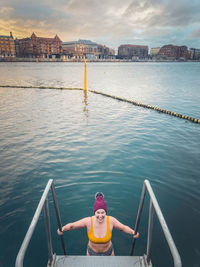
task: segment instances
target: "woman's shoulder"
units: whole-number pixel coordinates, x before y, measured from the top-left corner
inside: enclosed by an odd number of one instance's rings
[[[91,217],[86,217],[82,219],[86,222],[89,221],[91,221]]]
[[[91,221],[91,217],[86,217],[82,219],[87,226]]]
[[[113,224],[114,224],[114,223],[116,220],[116,218],[112,216],[108,216],[109,218],[109,222]]]
[[[106,217],[109,217],[109,220],[114,221],[115,219],[115,217],[107,215],[109,216]]]
[[[117,227],[122,224],[121,223],[119,220],[112,216],[109,216],[110,220],[109,218],[110,223],[114,226],[112,227]]]

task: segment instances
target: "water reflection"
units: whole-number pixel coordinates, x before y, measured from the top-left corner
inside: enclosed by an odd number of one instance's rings
[[[88,203],[93,203],[91,192],[103,191],[111,204],[111,211],[129,225],[134,221],[140,196],[142,181],[147,178],[151,179],[152,185],[173,235],[174,240],[182,257],[184,266],[197,266],[200,259],[198,230],[200,224],[199,207],[200,169],[199,126],[190,124],[174,118],[127,104],[90,94],[86,91],[70,91],[0,88],[0,95],[0,182],[0,207],[1,233],[0,251],[4,252],[0,257],[0,266],[13,266],[16,254],[40,197],[47,180],[51,178],[55,179],[61,212],[63,218],[76,218],[88,212]],[[154,105],[173,110],[199,117],[199,63],[170,64],[108,64],[90,63],[89,68],[89,87],[101,92]],[[0,64],[1,84],[59,86],[63,87],[82,88],[83,68],[79,63],[53,64],[12,63],[14,64]],[[152,251],[157,251],[156,265],[171,266],[164,252],[159,235],[153,242]],[[114,241],[116,252],[120,255],[126,255],[130,247],[130,240],[115,234]],[[46,252],[46,248],[40,247],[42,257],[34,257],[38,252],[37,237],[33,243],[33,248],[29,266],[44,265],[46,260],[43,256]],[[69,242],[69,253],[84,255],[83,242],[87,241],[85,237],[79,237],[80,231],[76,235],[80,243]],[[140,252],[145,246],[144,218],[141,224]],[[60,244],[58,238],[54,234],[53,239],[56,249]],[[37,228],[39,233],[43,233],[43,223]],[[192,226],[192,231],[188,231],[188,225]],[[79,215],[74,211],[79,210]],[[52,229],[56,229],[56,224]]]
[[[83,111],[87,119],[89,117],[88,110],[88,99],[87,90],[83,90],[84,96],[83,104],[84,103]]]

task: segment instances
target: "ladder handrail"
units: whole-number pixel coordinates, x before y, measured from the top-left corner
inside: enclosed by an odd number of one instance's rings
[[[27,232],[21,246],[16,259],[15,266],[16,267],[23,267],[23,262],[25,254],[34,231],[37,224],[43,208],[44,208],[45,215],[47,223],[49,229],[50,224],[47,204],[48,200],[47,198],[49,192],[51,188],[52,192],[52,196],[53,194],[53,190],[55,195],[55,190],[53,182],[53,179],[50,179],[47,184],[41,198],[31,222]],[[49,249],[49,238],[51,244],[51,235],[47,237],[48,243],[48,251],[50,248],[49,254],[49,258],[53,256],[51,247],[51,245]],[[55,205],[55,200],[56,196],[54,195],[53,199],[55,208],[56,210],[56,214],[58,213],[59,215],[59,211],[57,203]],[[61,231],[61,223],[60,218],[56,217],[59,222],[59,228]],[[63,236],[61,236],[62,245],[64,245],[64,243]],[[66,255],[65,248],[66,247],[63,247],[64,255]],[[48,234],[50,235],[50,232],[47,232],[47,236]]]
[[[167,242],[171,252],[173,259],[174,263],[174,267],[182,267],[181,259],[178,251],[176,247],[163,215],[160,208],[157,200],[151,186],[149,181],[145,179],[143,186],[140,203],[139,205],[138,212],[136,220],[135,230],[137,233],[138,229],[140,220],[144,201],[146,190],[148,191],[150,197],[150,201],[149,224],[148,231],[147,252],[147,261],[150,261],[150,254],[151,240],[153,225],[153,214],[154,208],[160,223]],[[131,251],[131,255],[133,255],[134,246],[135,246],[136,239],[134,239],[133,242]]]
[[[62,230],[62,226],[60,216],[55,190],[53,179],[50,179],[47,184],[41,198],[29,227],[21,246],[16,259],[15,267],[23,267],[23,263],[24,257],[30,241],[33,234],[43,208],[44,208],[46,222],[48,246],[49,258],[50,263],[51,263],[53,256],[51,241],[50,224],[49,214],[48,207],[48,194],[51,189],[58,224],[60,231]],[[146,191],[148,191],[150,198],[149,221],[148,231],[147,250],[147,262],[151,261],[150,260],[150,253],[151,241],[153,225],[153,215],[154,209],[156,213],[162,228],[164,234],[172,255],[174,262],[174,267],[182,267],[181,259],[172,237],[165,220],[158,203],[149,181],[145,179],[143,186],[137,217],[136,219],[135,230],[136,234],[138,231],[139,225],[143,207]],[[61,239],[64,255],[66,255],[65,246],[63,236],[64,235],[60,235]],[[131,251],[131,255],[133,255],[134,246],[135,246],[136,239],[133,239]]]

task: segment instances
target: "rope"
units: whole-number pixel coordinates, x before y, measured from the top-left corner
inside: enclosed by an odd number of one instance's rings
[[[119,97],[101,92],[100,92],[93,90],[87,90],[92,93],[97,94],[114,99],[125,102],[133,104],[133,105],[145,108],[154,110],[158,112],[167,114],[179,118],[190,121],[194,123],[196,123],[200,124],[200,119],[199,119],[185,115],[180,114],[178,113],[163,109],[160,108],[155,106],[145,104],[124,98]],[[19,85],[21,86],[15,85],[0,85],[0,88],[30,88],[35,89],[33,88],[40,89],[48,89],[67,90],[84,90],[81,88],[72,88],[62,87],[44,86],[25,86]]]
[[[71,88],[61,87],[45,86],[28,86],[18,85],[20,86],[16,85],[0,85],[0,88],[22,88],[33,89],[37,88],[35,89],[50,89],[65,90],[84,90],[81,88]]]
[[[200,119],[195,118],[185,115],[180,114],[178,113],[163,109],[160,108],[155,106],[145,104],[131,100],[126,99],[124,98],[118,97],[104,93],[93,90],[88,90],[93,93],[98,94],[115,99],[121,101],[133,104],[133,105],[138,106],[145,108],[152,109],[156,111],[160,112],[173,116],[183,119],[188,120],[195,123],[199,123],[200,125]]]

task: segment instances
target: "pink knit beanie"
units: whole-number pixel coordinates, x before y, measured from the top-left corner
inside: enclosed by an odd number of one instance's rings
[[[96,200],[94,204],[94,213],[99,209],[104,209],[107,215],[107,206],[104,200],[104,198],[103,194],[98,192],[95,196],[96,198]]]

